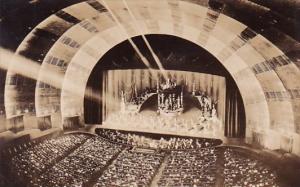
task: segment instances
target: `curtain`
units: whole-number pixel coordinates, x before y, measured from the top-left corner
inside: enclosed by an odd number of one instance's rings
[[[245,135],[245,113],[242,99],[238,89],[235,85],[230,85],[228,83],[227,89],[226,98],[226,102],[225,129],[225,135],[226,137],[235,138],[243,138]]]
[[[86,124],[99,124],[102,122],[102,118],[103,114],[102,113],[102,108],[101,106],[106,102],[103,102],[102,98],[105,98],[102,91],[103,87],[102,86],[103,78],[107,77],[102,75],[106,72],[98,71],[94,71],[96,72],[93,72],[87,84],[86,91],[85,89],[84,108],[84,120]],[[96,94],[100,99],[95,100],[94,94]]]

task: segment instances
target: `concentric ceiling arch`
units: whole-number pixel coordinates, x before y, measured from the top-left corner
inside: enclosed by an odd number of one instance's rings
[[[157,1],[153,0],[145,2],[128,0],[128,4],[137,21],[133,20],[122,1],[107,1],[88,1],[70,6],[52,15],[37,26],[23,41],[16,52],[41,63],[41,67],[38,80],[31,89],[34,98],[37,117],[48,115],[58,116],[58,121],[62,121],[66,117],[78,115],[83,117],[83,103],[85,87],[89,76],[93,68],[102,56],[109,50],[129,37],[138,36],[142,34],[164,34],[176,36],[190,41],[200,46],[208,51],[218,59],[230,73],[236,82],[242,95],[245,106],[246,114],[247,139],[252,142],[253,134],[258,133],[264,137],[261,144],[269,148],[277,148],[282,138],[289,136],[296,142],[300,142],[299,105],[299,68],[295,59],[291,58],[290,52],[298,48],[290,49],[266,38],[273,38],[265,33],[275,32],[286,35],[291,46],[299,46],[297,40],[284,31],[279,31],[275,23],[270,32],[260,31],[254,28],[243,19],[243,13],[228,11],[235,8],[228,1],[208,1],[204,0],[196,1]],[[6,80],[5,93],[5,105],[7,117],[12,119],[16,114],[16,110],[27,98],[23,91],[24,84],[11,85],[9,84],[16,74],[8,69]],[[43,84],[43,74],[50,68],[65,77],[61,83],[61,90]],[[271,9],[254,3],[243,4],[251,9],[257,7],[257,16],[265,15]],[[122,28],[118,25],[104,5],[108,5],[122,25]],[[68,92],[70,82],[76,82],[77,88],[76,94]],[[293,148],[294,152],[299,154],[299,148]],[[268,137],[277,137],[275,140]],[[237,19],[239,13],[241,20]],[[266,27],[270,26],[266,22]]]

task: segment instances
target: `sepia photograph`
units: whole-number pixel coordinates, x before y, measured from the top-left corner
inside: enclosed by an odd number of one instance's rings
[[[0,187],[300,187],[300,0],[0,0]]]

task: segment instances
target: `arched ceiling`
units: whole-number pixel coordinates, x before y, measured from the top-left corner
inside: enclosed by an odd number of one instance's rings
[[[61,82],[61,90],[52,87],[39,81],[16,83],[13,81],[17,75],[8,69],[6,80],[5,93],[5,103],[7,118],[13,117],[26,102],[35,102],[36,116],[50,115],[60,110],[63,118],[76,115],[83,116],[83,100],[86,83],[93,68],[102,56],[110,49],[128,38],[144,34],[166,34],[180,37],[195,43],[208,51],[218,59],[227,69],[235,80],[241,92],[245,104],[247,124],[247,136],[251,137],[254,131],[269,133],[287,133],[299,139],[300,128],[299,101],[300,96],[299,71],[299,35],[292,29],[299,27],[296,17],[270,4],[254,0],[250,1],[242,0],[237,1],[227,0],[154,0],[147,1],[127,0],[129,7],[138,21],[133,20],[122,0],[112,0],[100,1],[92,0],[70,6],[52,15],[36,26],[26,37],[15,52],[41,63],[39,80],[43,78],[44,72],[50,68],[64,76],[64,81]],[[69,92],[69,82],[76,82],[76,94]],[[107,4],[119,21],[105,8]],[[295,3],[295,12],[298,13],[299,4]],[[279,5],[283,1],[276,0]],[[272,142],[265,142],[266,146]],[[291,1],[285,5],[290,6]]]

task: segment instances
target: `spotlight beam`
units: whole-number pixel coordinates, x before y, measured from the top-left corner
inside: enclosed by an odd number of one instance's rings
[[[111,15],[113,19],[116,23],[126,35],[127,37],[127,39],[132,46],[133,48],[136,52],[146,67],[150,70],[151,74],[153,74],[153,69],[150,64],[146,57],[144,56],[136,45],[128,34],[125,28],[124,27],[117,18],[115,14],[113,12],[109,7],[105,0],[102,0],[102,2],[103,4]]]
[[[38,80],[38,75],[41,65],[38,63],[30,59],[26,58],[25,57],[14,53],[9,51],[2,48],[0,48],[0,68],[5,70],[9,70],[11,72],[34,80]],[[60,82],[63,78],[62,75],[50,69],[46,72],[45,73],[40,80],[41,81],[57,88],[61,87],[60,86]]]
[[[24,57],[2,48],[0,48],[0,69],[7,70],[8,70],[13,73],[16,74],[38,81],[40,81],[47,84],[59,89],[62,89],[62,82],[64,81],[64,74],[62,74],[58,72],[51,68],[49,68],[45,71],[43,72],[43,76],[38,76],[41,66],[40,64],[30,59]],[[73,82],[71,81],[73,80],[68,80],[66,86],[67,84],[67,86],[63,88],[64,89],[73,95],[77,96],[82,97],[82,93],[80,92],[79,91],[79,85]],[[89,94],[89,98],[93,100],[93,101],[100,102],[102,99],[97,93],[93,92],[91,88],[85,88],[87,89]],[[86,93],[85,96],[87,96]]]
[[[155,61],[159,68],[159,69],[163,75],[166,80],[167,80],[167,76],[164,68],[160,60],[156,54],[155,53],[149,42],[143,33],[144,33],[142,29],[141,28],[143,27],[140,27],[136,18],[129,7],[126,0],[123,0],[123,2],[128,11],[128,12],[130,16],[133,21],[136,28],[139,32],[141,35],[143,40],[150,52]]]

